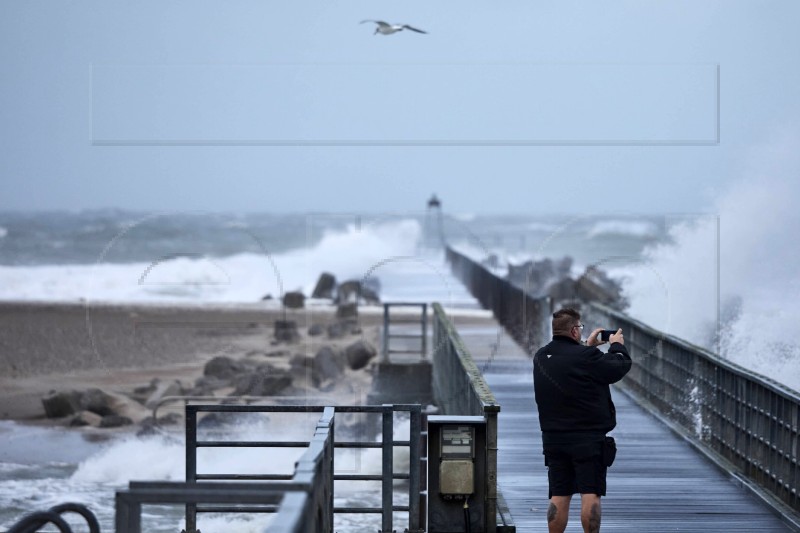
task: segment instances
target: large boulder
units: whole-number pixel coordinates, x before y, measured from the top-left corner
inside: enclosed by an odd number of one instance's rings
[[[144,404],[147,400],[157,388],[161,381],[159,378],[153,378],[148,385],[136,387],[132,392],[131,397],[140,403]]]
[[[214,391],[229,386],[230,381],[226,379],[222,379],[211,376],[201,376],[195,380],[194,387],[186,392],[187,395],[194,396],[209,396],[213,395]]]
[[[577,297],[576,286],[576,282],[570,278],[565,278],[551,285],[548,290],[548,295],[553,302],[559,302],[575,300]]]
[[[322,346],[313,357],[308,356],[304,354],[295,354],[290,361],[291,369],[294,376],[301,379],[309,379],[311,384],[315,387],[319,388],[326,384],[331,383],[342,375],[346,367],[346,358],[343,352],[333,347]]]
[[[216,378],[220,380],[229,380],[245,370],[243,366],[240,362],[236,361],[229,357],[225,356],[217,356],[208,361],[204,367],[204,376],[209,377]]]
[[[327,330],[327,334],[330,339],[337,339],[345,336],[348,330],[345,324],[339,322],[335,322],[328,325]]]
[[[305,297],[303,293],[299,291],[291,291],[284,294],[283,299],[283,305],[288,308],[296,309],[300,309],[304,307],[305,303]]]
[[[313,369],[314,362],[314,358],[301,353],[297,353],[292,356],[289,362],[292,372],[296,374],[300,374],[308,372],[311,369]]]
[[[300,336],[298,330],[296,322],[287,320],[274,320],[274,337],[277,342],[294,342],[298,340]]]
[[[377,353],[376,349],[372,344],[362,339],[351,344],[345,348],[345,353],[349,367],[354,370],[364,368]]]
[[[337,289],[337,295],[335,301],[337,304],[350,303],[358,303],[362,301],[368,304],[380,305],[379,288],[379,283],[376,278],[366,278],[363,280],[348,280],[340,284]]]
[[[619,281],[609,278],[605,272],[595,265],[587,267],[587,268],[576,284],[576,290],[579,297],[586,301],[596,301],[619,310],[624,310],[628,305],[628,301],[624,296],[622,290],[622,286]]]
[[[129,425],[133,424],[133,420],[127,416],[123,416],[112,414],[110,415],[103,416],[100,422],[99,427],[104,428],[115,428]]]
[[[161,402],[163,398],[171,396],[180,396],[184,394],[184,391],[180,382],[176,380],[169,382],[159,382],[154,390],[147,399],[144,404],[148,409],[152,409]]]
[[[183,417],[179,414],[175,412],[171,412],[155,419],[151,416],[143,420],[139,424],[140,428],[136,434],[137,437],[142,437],[155,435],[159,434],[159,428],[162,426],[176,425],[183,422]]]
[[[320,276],[314,289],[311,296],[313,298],[333,298],[333,293],[336,286],[336,279],[334,275],[324,271]]]
[[[88,390],[81,395],[81,405],[82,409],[92,412],[104,417],[112,415],[116,415],[127,418],[137,422],[147,417],[150,412],[137,402],[121,394],[107,392],[94,388]],[[101,425],[101,427],[109,427]]]
[[[312,376],[316,385],[317,385],[329,379],[334,379],[340,376],[344,372],[346,365],[345,355],[340,351],[328,346],[324,346],[317,351],[314,357],[313,374]]]
[[[115,414],[114,410],[115,398],[108,393],[97,388],[92,388],[84,392],[81,397],[81,407],[86,410],[97,414],[103,416]]]
[[[60,418],[78,413],[81,409],[81,393],[77,391],[72,390],[70,391],[52,391],[42,399],[43,407],[48,418]]]
[[[239,376],[235,382],[235,390],[230,394],[235,395],[266,396],[270,396],[275,395],[292,384],[292,378],[287,372],[276,369],[269,365],[261,365],[252,372]]]
[[[83,427],[87,426],[94,427],[100,427],[103,417],[95,413],[88,411],[81,411],[72,417],[69,423],[70,427]]]
[[[361,279],[362,289],[374,295],[375,299],[379,301],[378,295],[380,294],[381,288],[381,283],[378,277],[370,275],[367,275]]]
[[[335,315],[337,319],[358,319],[358,305],[354,302],[349,303],[343,303],[338,305]]]
[[[548,258],[536,261],[528,261],[520,265],[509,264],[508,269],[507,279],[533,296],[545,296],[550,286],[570,276],[573,259],[566,255],[563,259],[555,260]]]

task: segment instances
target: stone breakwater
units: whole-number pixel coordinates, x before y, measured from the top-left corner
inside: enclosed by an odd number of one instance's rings
[[[35,419],[49,416],[64,420],[86,411],[102,416],[119,415],[140,422],[159,395],[266,396],[276,394],[314,395],[324,393],[367,394],[371,380],[371,368],[378,343],[378,326],[381,319],[380,308],[344,318],[333,305],[292,311],[260,304],[201,306],[24,303],[0,302],[0,396],[3,405],[1,418]],[[100,419],[85,414],[75,424],[100,425]],[[110,399],[102,406],[90,410],[98,398]],[[118,414],[111,406],[124,406]],[[121,400],[120,394],[137,404]],[[287,325],[292,333],[285,335]]]

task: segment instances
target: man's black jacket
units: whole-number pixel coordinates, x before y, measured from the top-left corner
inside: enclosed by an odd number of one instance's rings
[[[619,381],[630,369],[632,362],[625,346],[619,343],[612,343],[606,355],[596,347],[585,346],[566,336],[555,335],[552,341],[536,352],[533,363],[535,399],[538,406],[540,426],[543,433],[576,432],[596,432],[607,433],[616,426],[615,408],[610,395],[609,384]]]

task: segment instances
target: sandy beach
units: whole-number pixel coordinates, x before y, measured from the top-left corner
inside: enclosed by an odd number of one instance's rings
[[[203,374],[204,363],[217,356],[266,362],[279,368],[288,368],[290,358],[298,353],[310,358],[323,345],[343,346],[360,338],[378,346],[378,324],[382,319],[380,306],[361,312],[357,321],[358,333],[331,340],[326,333],[314,336],[307,334],[311,324],[328,325],[336,321],[334,307],[330,305],[283,311],[274,303],[213,305],[111,304],[4,302],[0,304],[0,419],[35,421],[46,420],[41,398],[51,391],[84,390],[94,387],[110,392],[129,394],[136,388],[147,386],[155,378],[165,381],[177,380],[188,387]],[[284,319],[296,322],[300,338],[292,343],[276,343],[273,333],[275,319]],[[368,379],[368,372],[360,371],[357,381]]]

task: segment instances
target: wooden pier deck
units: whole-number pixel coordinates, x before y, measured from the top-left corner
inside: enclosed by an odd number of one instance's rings
[[[603,498],[602,531],[639,533],[676,531],[695,532],[784,532],[793,530],[766,505],[710,462],[686,442],[637,405],[625,393],[612,389],[613,398],[617,408],[618,425],[613,434],[617,440],[618,452],[616,463],[609,470],[607,496]],[[501,407],[499,423],[498,480],[518,532],[546,532],[547,478],[541,450],[541,439],[533,391],[531,359],[510,339],[496,323],[487,321],[485,326],[457,325],[459,333],[484,374]],[[582,532],[579,515],[579,496],[573,499],[567,532]]]

